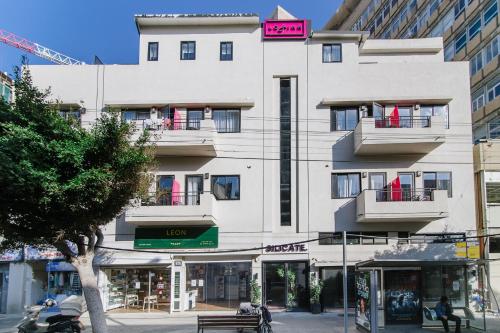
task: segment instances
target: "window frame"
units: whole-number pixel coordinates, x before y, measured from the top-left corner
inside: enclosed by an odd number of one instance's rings
[[[318,245],[322,246],[329,245],[327,246],[336,245],[342,245],[343,243],[343,237],[342,232],[319,232],[317,237],[321,239],[318,240]],[[328,237],[330,238],[325,238]]]
[[[241,133],[241,108],[214,108],[216,109],[212,109],[212,120],[214,121],[214,125],[217,132],[218,133],[226,134],[229,133]],[[216,112],[219,111],[223,111],[227,114],[227,112],[230,111],[238,111],[238,116],[239,114],[238,121],[238,130],[236,131],[219,131],[216,126],[214,116],[213,116],[215,111]],[[226,124],[225,128],[227,129],[228,128],[227,123],[227,115],[226,116]]]
[[[190,60],[196,60],[196,41],[180,41],[180,59],[181,61]],[[183,58],[183,54],[182,49],[184,44],[188,45],[188,51],[189,49],[189,44],[192,43],[193,43],[194,46],[193,51],[193,58]],[[191,53],[186,53],[189,54]]]
[[[361,176],[361,172],[339,172],[335,173],[331,173],[331,198],[334,199],[347,199],[356,198],[363,191],[362,186]],[[350,196],[352,195],[346,196],[339,196],[335,194],[335,189],[333,184],[338,184],[338,180],[336,183],[334,181],[334,177],[338,177],[339,175],[346,176],[348,180],[350,175],[354,175],[358,177],[359,191],[357,194]],[[348,185],[348,192],[350,195],[351,191],[351,189],[349,186],[349,182]]]
[[[147,61],[158,61],[159,57],[159,42],[148,42],[148,50]],[[152,58],[151,53],[151,47],[154,45],[156,45],[156,58]]]
[[[233,61],[234,53],[234,45],[232,41],[221,41],[220,44],[220,55],[219,60],[222,61]],[[230,58],[223,58],[223,52],[222,54],[223,48],[224,45],[230,45],[231,47],[231,49]],[[226,55],[227,57],[227,52]]]
[[[456,35],[458,36],[453,39],[454,49],[454,55],[455,55],[463,49],[464,49],[467,44],[468,40],[467,35],[467,29],[465,29],[460,33]],[[459,48],[457,45],[458,45],[458,41],[462,39],[464,39],[463,44],[462,43]]]
[[[483,20],[485,26],[491,22],[497,15],[498,17],[498,4],[497,0],[493,0],[488,6],[485,6],[485,9],[482,11],[481,16]],[[488,10],[489,10],[496,6],[497,8],[497,9],[495,13],[491,16],[488,18],[485,17],[486,14]]]
[[[342,63],[343,56],[342,49],[342,44],[340,43],[323,43],[322,46],[322,63]],[[331,47],[332,61],[326,61],[325,56],[325,50],[327,47]],[[340,57],[339,59],[335,59],[333,49],[334,51],[334,47],[339,47],[339,51]]]
[[[467,38],[469,41],[481,32],[483,27],[482,20],[482,16],[480,13],[477,17],[470,21],[472,22],[468,24],[467,29]],[[472,30],[473,27],[476,30]]]
[[[354,131],[358,124],[359,124],[360,120],[359,108],[357,106],[355,107],[331,107],[330,112],[330,131],[333,132],[339,132]],[[347,127],[347,123],[348,125],[347,118],[348,120],[347,113],[348,110],[355,110],[356,112],[356,126],[353,127],[355,128],[349,129]],[[344,124],[344,129],[337,129],[337,124],[339,123],[337,119],[337,112],[341,112],[339,111],[344,112],[344,119],[343,126]]]
[[[448,174],[449,176],[449,183],[450,185],[448,189],[446,189],[448,197],[448,198],[452,198],[453,196],[453,183],[452,172],[450,171],[424,171],[422,174],[422,184],[424,185],[425,179],[425,175],[428,174],[434,174],[434,179],[436,186],[435,188],[427,188],[424,186],[424,189],[441,190],[445,190],[443,189],[438,188],[438,174]]]
[[[500,84],[500,76],[498,76],[498,77],[494,79],[487,84],[486,87],[486,102],[489,103],[499,97],[500,95],[496,95],[496,89]],[[490,99],[490,92],[493,92],[493,98]]]
[[[236,201],[241,200],[241,177],[240,175],[232,174],[224,174],[220,175],[211,175],[210,186],[210,192],[214,197],[216,200],[221,201]],[[215,179],[219,177],[237,177],[238,179],[238,198],[232,198],[222,199],[217,197],[214,193],[214,189]]]
[[[481,108],[484,107],[485,103],[485,97],[483,89],[480,89],[480,90],[474,93],[472,98],[472,102],[471,109],[472,107],[472,112],[475,112]],[[482,100],[482,102],[480,106],[479,105],[479,100]]]

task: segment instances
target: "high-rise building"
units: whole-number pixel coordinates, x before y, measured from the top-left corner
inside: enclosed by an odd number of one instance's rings
[[[349,294],[348,303],[354,307],[354,271],[376,270],[384,283],[379,283],[382,325],[424,321],[421,306],[433,306],[441,294],[448,294],[457,306],[468,306],[468,291],[478,286],[467,261],[456,256],[455,242],[475,233],[472,146],[458,142],[471,142],[468,64],[461,62],[444,62],[441,39],[371,40],[362,32],[311,31],[307,20],[297,19],[279,7],[271,18],[262,22],[256,14],[178,15],[141,15],[134,17],[139,33],[139,64],[129,65],[84,65],[78,66],[30,65],[34,83],[41,88],[50,87],[53,99],[60,101],[61,110],[79,110],[81,125],[88,128],[110,108],[121,112],[122,120],[134,124],[138,133],[144,128],[150,129],[158,163],[149,194],[134,200],[124,213],[106,227],[104,245],[111,248],[96,259],[99,266],[99,284],[106,310],[141,311],[150,306],[166,311],[230,309],[250,299],[254,282],[262,287],[262,299],[272,307],[309,309],[309,279],[319,277],[325,281],[323,309],[342,307],[342,232],[346,231]],[[383,307],[401,296],[411,301],[404,311]]]

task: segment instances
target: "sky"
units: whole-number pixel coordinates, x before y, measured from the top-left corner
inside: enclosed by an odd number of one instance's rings
[[[98,56],[104,63],[133,64],[138,62],[138,35],[134,21],[134,14],[183,13],[257,13],[263,19],[269,16],[278,4],[297,17],[312,20],[313,29],[320,30],[331,16],[342,1],[338,0],[13,0],[1,0],[0,11],[0,28],[87,63],[93,63],[94,55]],[[12,73],[13,66],[19,65],[21,56],[26,53],[0,42],[0,71]],[[32,55],[28,55],[29,63],[34,64],[47,64],[50,62]]]

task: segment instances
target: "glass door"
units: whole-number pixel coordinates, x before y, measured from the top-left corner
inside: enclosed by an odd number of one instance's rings
[[[372,107],[373,113],[373,117],[375,120],[375,127],[377,128],[381,128],[386,127],[384,124],[384,109],[381,105],[377,103],[373,103]]]
[[[414,185],[414,174],[412,173],[398,173],[399,180],[400,180],[402,196],[402,201],[411,201],[412,199],[412,195],[415,188]]]
[[[400,118],[399,123],[399,127],[402,128],[411,128],[412,126],[413,119],[412,118],[412,108],[410,107],[398,107],[399,117]]]
[[[189,175],[187,176],[186,177],[186,204],[189,205],[200,205],[200,198],[201,194],[203,191],[203,175]]]
[[[156,201],[158,205],[172,205],[172,190],[175,177],[172,175],[157,175],[156,196]]]
[[[386,184],[386,173],[380,173],[376,172],[378,173],[370,173],[369,176],[369,185],[371,190],[377,190],[376,193],[376,201],[386,201],[387,192],[386,189],[387,188]]]
[[[193,110],[187,110],[187,129],[190,130],[199,130],[201,126],[201,122],[204,118],[204,113],[203,109],[197,109]]]
[[[264,279],[264,300],[267,305],[274,308],[282,308],[295,309],[300,308],[305,309],[309,309],[308,267],[306,262],[282,262],[276,263],[272,262],[263,264]]]
[[[283,272],[285,269],[285,263],[264,263],[264,280],[265,302],[269,307],[278,308],[286,308],[286,285],[285,276],[279,272]]]

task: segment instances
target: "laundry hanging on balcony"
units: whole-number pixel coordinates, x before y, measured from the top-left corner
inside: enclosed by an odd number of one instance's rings
[[[401,201],[402,199],[402,192],[400,180],[399,176],[391,182],[391,200],[394,201]]]
[[[180,183],[176,180],[174,180],[172,186],[172,200],[171,204],[174,205],[180,205],[181,203]]]
[[[397,128],[401,127],[400,126],[400,120],[398,106],[396,105],[389,117],[390,127]]]
[[[173,129],[176,130],[180,130],[182,126],[181,122],[181,118],[180,113],[176,107],[174,110]]]

